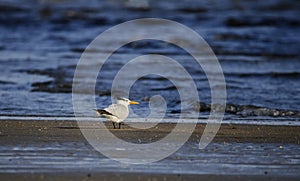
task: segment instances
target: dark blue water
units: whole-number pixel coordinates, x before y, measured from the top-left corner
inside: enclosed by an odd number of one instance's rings
[[[81,54],[89,43],[98,35],[105,30],[120,23],[137,18],[145,18],[150,17],[170,19],[186,25],[200,34],[209,44],[217,56],[223,69],[227,86],[227,102],[230,106],[225,109],[228,116],[245,117],[261,116],[282,117],[294,117],[299,118],[300,104],[300,19],[300,2],[295,0],[259,1],[237,1],[233,0],[219,1],[184,1],[180,2],[168,1],[149,1],[148,6],[138,7],[130,3],[114,1],[55,1],[35,1],[31,0],[23,1],[14,0],[12,1],[0,1],[0,115],[26,116],[73,116],[72,97],[72,83],[74,70]],[[175,46],[157,41],[139,41],[127,45],[118,50],[104,65],[103,74],[98,77],[96,89],[97,96],[96,101],[100,108],[110,103],[110,82],[121,67],[131,59],[140,55],[152,53],[161,54],[174,58],[184,66],[193,77],[196,82],[201,102],[201,110],[205,116],[209,111],[211,99],[209,86],[205,74],[186,52]],[[176,89],[168,80],[157,77],[144,77],[132,87],[131,98],[141,102],[140,107],[133,108],[137,114],[144,116],[149,113],[148,100],[152,95],[160,94],[166,99],[168,106],[167,115],[174,118],[180,111],[180,98]],[[118,41],[117,37],[110,41]],[[191,105],[192,109],[198,105]],[[188,110],[193,113],[193,109]]]

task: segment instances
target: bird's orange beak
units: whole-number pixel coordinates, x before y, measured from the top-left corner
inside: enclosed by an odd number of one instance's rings
[[[139,102],[131,101],[130,100],[129,104],[139,104]]]

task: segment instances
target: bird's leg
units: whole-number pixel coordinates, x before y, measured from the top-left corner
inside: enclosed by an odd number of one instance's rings
[[[113,123],[114,130],[116,127],[115,126],[115,122],[111,122]]]
[[[119,129],[121,129],[121,121],[119,124]]]

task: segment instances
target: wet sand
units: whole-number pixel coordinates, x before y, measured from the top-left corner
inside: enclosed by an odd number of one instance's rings
[[[51,141],[54,139],[57,141],[85,141],[78,126],[77,122],[73,121],[30,121],[32,120],[25,121],[11,120],[9,121],[0,121],[0,133],[1,143],[5,145],[18,144],[35,142]],[[276,126],[258,125],[236,124],[222,124],[213,142],[234,142],[265,143],[285,143],[300,144],[299,126]],[[146,140],[155,137],[162,137],[168,134],[174,128],[175,124],[173,123],[161,123],[151,129],[145,130],[132,128],[127,125],[122,125],[121,129],[113,129],[112,123],[106,122],[105,124],[108,129],[117,136],[119,136],[126,140],[132,141],[134,142],[137,138]],[[199,142],[202,133],[205,127],[205,124],[197,124],[195,130],[190,138],[190,141]],[[93,125],[97,126],[97,122],[90,122],[86,128],[87,129],[94,129]],[[143,123],[134,123],[137,124],[145,124]]]
[[[296,171],[300,169],[299,164],[299,154],[293,147],[291,153],[288,151],[283,153],[285,156],[294,155],[294,159],[287,168],[287,172],[278,173],[272,167],[276,168],[278,165],[270,163],[270,170],[266,169],[255,173],[248,172],[247,167],[251,168],[253,163],[242,163],[246,168],[241,174],[228,172],[219,173],[217,169],[210,172],[199,172],[199,174],[190,173],[186,172],[178,173],[168,170],[165,172],[157,172],[152,170],[145,165],[140,168],[127,166],[120,167],[110,163],[109,159],[98,153],[89,145],[82,135],[78,127],[77,122],[71,121],[25,121],[11,120],[9,121],[0,121],[0,138],[1,142],[0,155],[1,163],[0,176],[1,180],[107,180],[197,180],[201,179],[208,180],[284,180],[297,180],[300,176]],[[211,144],[223,145],[228,144],[243,144],[252,146],[254,151],[256,145],[270,145],[279,150],[289,150],[288,145],[293,145],[298,149],[300,143],[299,126],[274,126],[223,124],[220,129],[217,135]],[[106,123],[111,132],[127,141],[137,142],[138,138],[144,142],[151,141],[156,141],[151,138],[162,137],[170,132],[174,127],[174,123],[166,123],[160,124],[148,130],[138,130],[125,125],[120,129],[112,129],[111,123]],[[197,149],[184,149],[190,145],[196,145],[199,141],[205,125],[203,124],[198,124],[194,132],[187,143],[183,147],[183,155],[189,156],[198,152]],[[165,160],[167,164],[169,160],[184,161],[194,161],[183,157],[171,156]],[[241,149],[241,154],[250,154]],[[180,163],[176,162],[175,167],[181,167]],[[107,166],[99,165],[98,161]],[[92,127],[86,127],[86,129],[95,129]],[[159,171],[159,165],[154,165]],[[231,155],[232,151],[227,150]],[[90,164],[94,159],[95,163]],[[278,159],[283,155],[278,155]],[[290,169],[292,173],[287,173]],[[219,164],[223,164],[221,160]],[[113,170],[116,168],[121,170]]]

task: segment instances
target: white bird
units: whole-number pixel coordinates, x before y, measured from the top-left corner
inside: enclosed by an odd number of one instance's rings
[[[117,102],[118,103],[109,105],[107,108],[103,109],[94,109],[97,113],[99,116],[104,117],[109,121],[113,121],[112,122],[115,129],[115,123],[118,123],[119,125],[119,130],[121,127],[121,125],[126,118],[127,118],[129,114],[129,110],[128,106],[131,104],[139,104],[138,102],[132,101],[126,98],[120,97],[121,98],[117,98]]]

